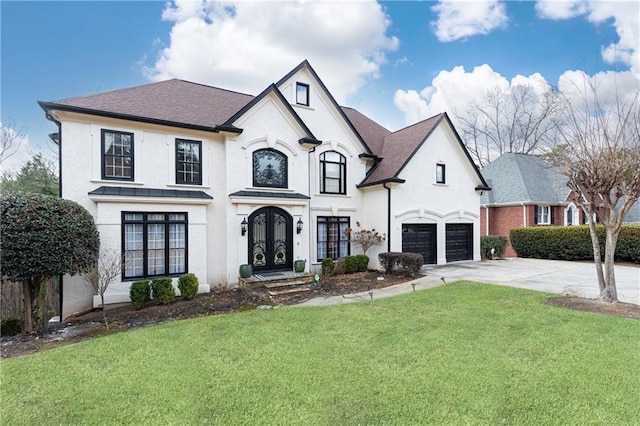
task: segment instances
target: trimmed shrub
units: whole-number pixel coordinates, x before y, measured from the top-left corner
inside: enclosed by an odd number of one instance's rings
[[[130,297],[132,304],[135,309],[140,309],[147,303],[151,300],[151,291],[149,281],[145,280],[136,281],[131,284],[130,291]]]
[[[193,273],[188,273],[179,277],[178,282],[178,288],[180,291],[182,298],[186,300],[190,300],[194,298],[198,291],[199,283],[197,278]]]
[[[23,327],[23,320],[19,318],[13,317],[8,317],[0,321],[0,336],[13,336],[22,333]]]
[[[384,269],[386,273],[393,273],[411,276],[418,274],[423,264],[423,255],[417,253],[387,252],[378,254],[380,264]]]
[[[493,235],[489,235],[481,237],[481,257],[483,260],[497,258],[504,259],[507,245],[507,239],[505,236]],[[494,249],[494,252],[492,256],[491,250]]]
[[[593,260],[593,249],[588,225],[577,226],[539,227],[516,228],[511,230],[510,235],[511,244],[519,257],[524,257],[566,260]],[[640,263],[640,225],[623,225],[618,238],[615,255],[615,261],[626,261]],[[597,225],[597,232],[601,247],[603,257],[604,251],[606,234],[603,226]]]
[[[357,269],[358,272],[363,272],[368,270],[369,257],[364,254],[360,254],[355,256],[356,259]]]
[[[355,256],[347,256],[344,258],[346,270],[346,274],[350,274],[358,272],[358,261]]]
[[[172,284],[172,279],[167,277],[162,278],[158,278],[151,281],[152,298],[156,304],[166,305],[174,302],[175,298],[175,291]]]
[[[325,258],[322,262],[321,267],[321,273],[322,277],[327,277],[333,274],[335,266],[335,263],[333,259],[329,258]]]

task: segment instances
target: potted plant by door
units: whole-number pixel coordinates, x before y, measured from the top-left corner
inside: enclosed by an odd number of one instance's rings
[[[306,260],[301,260],[299,259],[294,261],[294,270],[296,273],[300,273],[304,272],[305,268]]]
[[[241,264],[239,267],[239,274],[241,278],[248,278],[252,276],[252,265],[250,264]]]

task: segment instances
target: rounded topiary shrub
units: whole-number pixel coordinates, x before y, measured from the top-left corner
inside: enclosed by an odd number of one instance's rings
[[[135,309],[141,309],[145,304],[151,300],[151,292],[149,284],[149,281],[145,280],[136,281],[131,284],[130,291],[130,297],[132,304]]]
[[[199,283],[197,278],[193,273],[188,273],[179,277],[178,282],[178,288],[180,292],[183,299],[188,300],[193,299],[196,295],[198,291]]]
[[[171,278],[166,277],[162,278],[155,279],[151,282],[152,298],[157,304],[165,305],[173,303],[175,299],[175,291],[173,287]]]
[[[322,277],[326,277],[332,275],[334,271],[335,263],[333,259],[330,258],[326,258],[322,260],[321,269],[321,273]]]
[[[368,270],[369,258],[366,254],[360,254],[355,256],[356,259],[357,269],[358,272],[363,272]]]

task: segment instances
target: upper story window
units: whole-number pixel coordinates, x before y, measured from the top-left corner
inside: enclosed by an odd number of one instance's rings
[[[545,224],[547,225],[553,223],[553,209],[549,206],[536,206],[536,210],[535,221],[536,224]]]
[[[253,156],[253,187],[262,187],[287,188],[288,184],[287,175],[287,156],[279,151],[268,148],[254,151]]]
[[[202,168],[201,149],[202,143],[199,141],[180,139],[176,139],[176,184],[183,184],[202,185]]]
[[[134,181],[134,140],[133,133],[109,130],[102,129],[101,134],[102,174],[102,179],[127,180]]]
[[[296,104],[300,105],[309,106],[309,85],[301,83],[297,82],[299,83],[296,83]]]
[[[339,194],[346,194],[346,158],[340,153],[333,151],[329,151],[321,154],[320,157],[320,193]]]
[[[436,165],[436,183],[441,184],[445,184],[446,182],[446,171],[445,164],[439,163],[437,164]]]

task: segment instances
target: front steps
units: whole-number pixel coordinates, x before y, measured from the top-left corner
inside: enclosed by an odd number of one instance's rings
[[[239,278],[239,283],[241,287],[251,289],[262,288],[266,288],[269,295],[273,297],[298,293],[307,292],[312,290],[312,286],[315,282],[313,274],[305,273],[298,273],[290,271],[285,271],[281,272],[272,272],[261,274],[255,274],[248,278]]]

